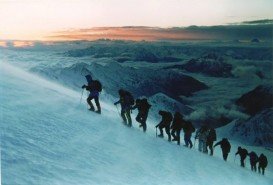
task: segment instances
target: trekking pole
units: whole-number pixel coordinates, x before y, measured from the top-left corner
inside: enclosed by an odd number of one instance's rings
[[[156,138],[157,136],[157,126],[156,128]]]
[[[118,105],[115,105],[117,112],[119,116],[120,118],[121,116],[119,110],[117,106]]]
[[[84,89],[82,89],[82,90],[80,101],[80,105],[81,103],[84,91]]]
[[[195,137],[194,142],[193,148],[195,149],[196,139]]]

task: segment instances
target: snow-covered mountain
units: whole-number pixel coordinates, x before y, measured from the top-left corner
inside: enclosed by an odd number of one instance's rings
[[[136,129],[130,129],[122,125],[119,117],[115,111],[114,106],[103,103],[103,114],[100,116],[87,111],[84,105],[80,103],[80,93],[40,78],[5,63],[1,62],[1,76],[0,80],[1,98],[1,150],[2,184],[26,184],[30,185],[57,184],[157,184],[219,184],[254,185],[259,184],[270,185],[273,179],[270,170],[263,176],[246,169],[242,169],[238,164],[234,164],[231,156],[226,163],[221,158],[221,153],[216,150],[216,157],[211,157],[175,144],[171,144],[166,141],[155,137],[153,126],[148,121],[148,132],[144,134]]]
[[[197,91],[207,88],[205,84],[189,76],[182,73],[171,71],[162,70],[144,69],[137,69],[130,67],[124,67],[119,64],[115,62],[111,62],[104,65],[99,64],[95,63],[88,64],[84,63],[80,63],[74,64],[68,67],[56,67],[56,66],[45,68],[44,66],[42,67],[32,68],[32,71],[43,75],[51,79],[56,80],[65,85],[78,89],[85,83],[84,75],[90,74],[96,79],[100,80],[106,93],[116,97],[119,89],[122,88],[126,89],[133,93],[136,98],[142,96],[150,97],[158,93],[163,93],[171,98],[178,100],[180,95],[188,96]]]
[[[273,107],[273,86],[271,85],[260,85],[254,89],[242,95],[236,102],[239,106],[243,107],[246,112],[251,115],[254,115],[265,109],[267,109]]]
[[[214,53],[210,53],[197,59],[192,59],[185,64],[184,63],[181,67],[186,70],[190,72],[194,72],[203,73],[203,74],[217,77],[232,77],[231,70],[232,72],[232,65],[230,64],[225,63],[223,58]]]
[[[232,136],[240,141],[253,145],[261,146],[265,146],[273,148],[273,121],[272,123],[273,117],[273,110],[272,108],[270,109],[266,109],[252,117],[248,120],[246,122],[242,122],[238,121],[233,127],[230,132],[231,136]]]

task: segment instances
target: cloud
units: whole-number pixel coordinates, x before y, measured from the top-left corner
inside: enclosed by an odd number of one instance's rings
[[[273,24],[273,20],[271,19],[262,19],[264,20],[259,20],[249,21],[245,21],[240,24],[251,24],[249,25],[256,24],[254,25],[259,24]]]
[[[113,27],[99,27],[86,29],[70,30],[60,32],[56,32],[49,36],[48,35],[48,39],[55,40],[92,40],[103,39],[126,40],[145,40],[149,41],[166,40],[250,40],[254,38],[257,38],[261,40],[272,40],[272,32],[273,24],[272,20],[266,19],[265,20],[247,21],[240,24],[229,25],[209,26],[199,26],[179,27],[165,28],[155,27],[135,26]]]

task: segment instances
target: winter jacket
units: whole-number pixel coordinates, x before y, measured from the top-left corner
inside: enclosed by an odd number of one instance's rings
[[[206,127],[201,127],[201,128],[197,130],[196,135],[195,139],[196,138],[197,138],[201,141],[202,141],[206,142],[207,140],[207,138],[209,134],[209,129],[208,131]]]
[[[258,157],[256,153],[252,151],[252,153],[251,151],[248,155],[250,159],[250,162],[253,163],[257,163],[258,161]]]
[[[87,88],[85,89],[90,92],[89,96],[96,97],[94,96],[99,96],[99,91],[97,89],[96,85],[92,79],[93,78],[89,75],[86,75],[85,77],[88,83],[88,85],[83,85],[83,88]]]
[[[215,129],[213,128],[211,128],[208,135],[207,140],[208,141],[216,141],[217,140],[216,133]]]
[[[261,154],[259,158],[258,159],[260,168],[261,167],[266,168],[268,164],[267,157],[265,155]]]
[[[242,159],[246,158],[247,154],[248,156],[248,151],[246,149],[242,148],[240,150],[239,148],[235,155],[239,154],[241,158],[244,158]]]
[[[173,118],[172,114],[170,112],[164,111],[159,111],[159,113],[162,117],[162,118],[161,122],[157,125],[157,127],[161,127],[170,126],[171,122]]]
[[[231,146],[229,142],[225,137],[224,139],[223,139],[219,142],[214,145],[214,147],[218,146],[219,144],[221,148],[223,153],[229,153],[231,148]]]
[[[144,98],[144,99],[136,101],[136,103],[132,108],[132,109],[136,109],[137,108],[140,113],[143,114],[148,114],[149,110],[151,107],[151,105],[146,101],[148,100]]]
[[[177,113],[174,115],[173,123],[172,121],[171,129],[177,130],[181,130],[183,127],[185,123],[185,119],[184,121],[183,118],[181,114]]]

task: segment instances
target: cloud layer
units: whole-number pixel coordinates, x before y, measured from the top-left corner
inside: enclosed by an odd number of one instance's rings
[[[127,40],[146,40],[150,41],[163,40],[250,40],[254,38],[257,38],[261,40],[268,41],[272,40],[272,33],[273,25],[272,20],[260,20],[256,21],[241,22],[241,24],[231,25],[207,26],[200,26],[178,27],[167,28],[134,26],[120,27],[101,27],[86,29],[72,30],[57,32],[49,36],[48,39],[53,40],[91,40],[104,39]]]

